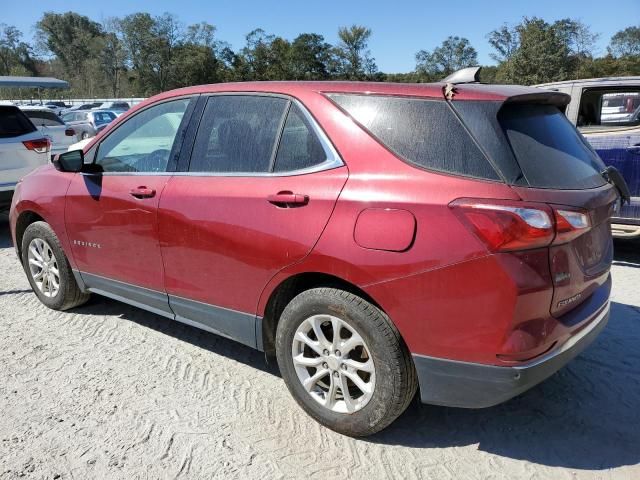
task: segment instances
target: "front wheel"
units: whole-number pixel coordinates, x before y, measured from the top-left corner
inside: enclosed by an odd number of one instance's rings
[[[40,221],[31,224],[26,228],[22,241],[22,260],[24,269],[32,288],[41,302],[50,308],[57,310],[66,310],[81,305],[89,299],[89,294],[83,293],[78,286],[72,272],[71,267],[57,237],[49,225],[45,222]]]
[[[276,335],[276,351],[279,368],[290,392],[305,411],[320,423],[340,433],[351,436],[365,436],[378,432],[390,424],[407,408],[417,389],[417,378],[411,357],[396,328],[382,311],[367,301],[346,291],[330,288],[318,288],[303,292],[293,299],[285,309],[279,322]]]

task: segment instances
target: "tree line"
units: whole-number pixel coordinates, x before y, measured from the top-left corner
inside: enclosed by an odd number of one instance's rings
[[[142,12],[98,22],[74,12],[60,13],[46,12],[36,24],[34,39],[30,44],[16,27],[0,23],[0,75],[54,76],[69,81],[72,90],[64,96],[87,97],[112,97],[149,96],[169,89],[198,84],[232,81],[267,80],[326,80],[333,79],[414,82],[436,81],[460,68],[478,65],[477,51],[465,37],[450,36],[432,50],[419,50],[415,55],[415,70],[407,73],[384,73],[379,70],[369,47],[372,31],[365,26],[355,25],[338,28],[338,43],[330,44],[318,33],[302,33],[290,40],[256,29],[247,34],[243,48],[235,50],[226,42],[218,38],[215,26],[207,22],[184,26],[174,14],[155,16]],[[640,26],[631,26],[613,35],[604,54],[596,55],[596,44],[600,35],[579,20],[565,19],[550,23],[538,17],[526,17],[517,25],[503,25],[487,34],[487,40],[493,51],[491,57],[497,64],[483,68],[482,81],[516,84],[531,84],[580,78],[620,75],[640,75]]]

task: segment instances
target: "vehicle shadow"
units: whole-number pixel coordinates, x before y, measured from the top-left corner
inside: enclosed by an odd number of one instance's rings
[[[10,235],[8,215],[6,212],[0,212],[0,248],[7,248],[12,246],[11,233]]]
[[[391,427],[366,441],[378,443],[416,447],[442,448],[478,444],[479,450],[498,455],[545,465],[581,469],[597,470],[637,464],[640,460],[640,373],[638,366],[640,362],[640,307],[612,302],[611,319],[604,331],[592,345],[563,369],[535,388],[501,405],[486,409],[470,410],[420,405],[416,401]]]

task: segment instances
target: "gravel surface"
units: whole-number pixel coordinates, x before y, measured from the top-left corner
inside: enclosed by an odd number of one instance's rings
[[[640,245],[617,245],[611,322],[597,341],[575,361],[541,385],[502,406],[477,411],[414,405],[389,428],[366,441],[351,439],[322,428],[303,413],[289,395],[276,370],[265,366],[262,355],[231,341],[98,296],[85,306],[64,314],[46,309],[34,296],[11,247],[6,218],[0,216],[0,478],[76,479],[199,478],[331,478],[536,479],[640,479],[640,252]]]

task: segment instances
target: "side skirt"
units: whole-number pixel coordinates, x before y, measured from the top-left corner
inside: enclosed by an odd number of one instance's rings
[[[239,342],[250,347],[262,351],[262,328],[258,330],[257,326],[261,325],[262,318],[250,314],[175,296],[145,288],[87,273],[73,270],[74,276],[81,290],[95,293],[207,331]]]

